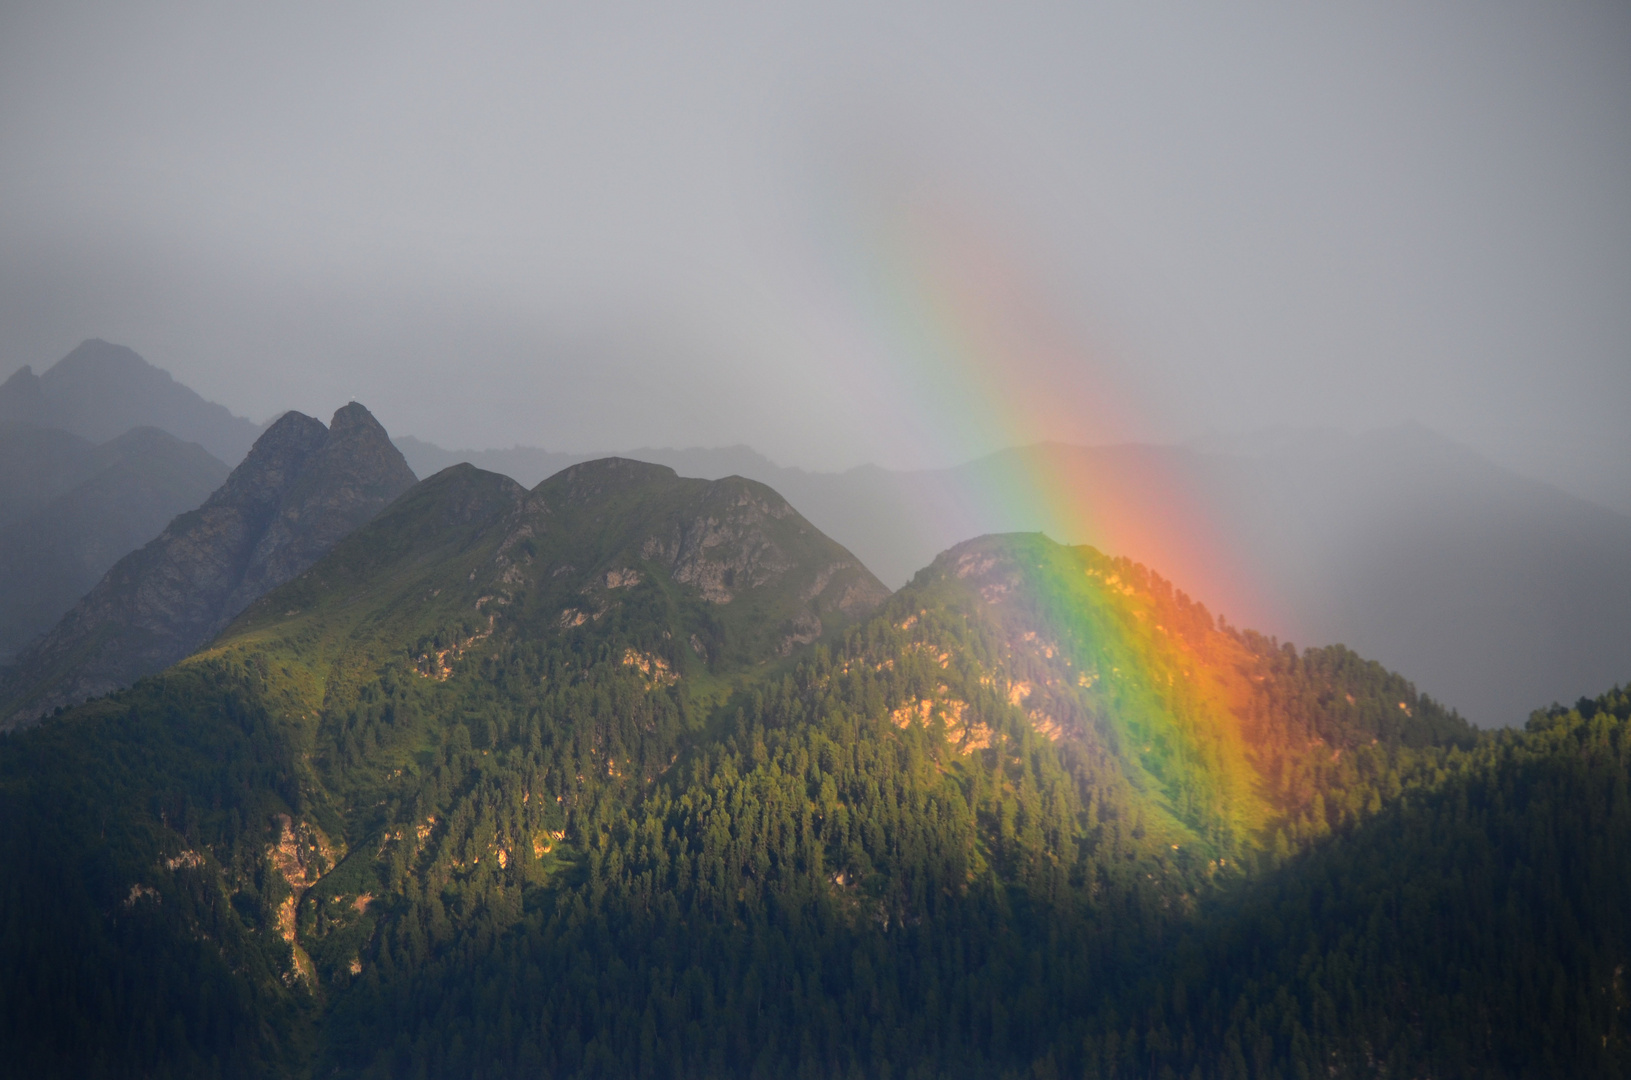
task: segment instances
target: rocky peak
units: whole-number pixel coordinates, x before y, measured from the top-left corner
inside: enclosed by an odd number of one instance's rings
[[[415,477],[381,425],[362,405],[354,402],[337,411],[329,428],[310,420],[323,435],[321,443],[306,454],[286,491],[280,491],[276,508],[249,557],[241,580],[223,606],[214,629],[216,633],[262,594],[296,576],[415,483]]]
[[[257,509],[269,513],[274,510],[295,480],[304,472],[307,461],[329,441],[329,431],[318,419],[290,410],[268,427],[256,441],[244,460],[205,504],[205,507],[233,506],[252,513]]]
[[[333,493],[344,492],[343,499],[362,502],[377,498],[393,499],[417,480],[415,476],[383,427],[363,405],[353,402],[336,411],[328,429],[328,439],[308,476],[313,487],[327,485]]]
[[[331,419],[329,429],[331,436],[338,438],[360,435],[389,441],[389,437],[383,427],[362,404],[353,401],[335,411]]]
[[[241,464],[198,510],[177,516],[157,539],[122,559],[53,630],[24,653],[4,691],[3,725],[29,721],[51,708],[108,692],[173,663],[205,644],[260,595],[298,575],[415,483],[415,477],[383,428],[362,405],[351,403],[337,412],[331,427],[297,412],[287,413],[263,432]]]
[[[788,531],[772,528],[772,523],[796,517],[796,513],[780,496],[762,485],[737,477],[715,482],[684,512],[671,516],[667,529],[644,542],[642,553],[648,558],[666,560],[676,580],[696,586],[711,603],[729,603],[739,591],[773,584],[802,562],[790,549],[792,537],[807,537],[815,531],[799,518]]]
[[[714,608],[716,638],[694,649],[709,661],[756,662],[767,652],[787,652],[872,609],[890,592],[850,553],[822,534],[770,487],[737,476],[714,481],[678,477],[672,468],[610,457],[574,465],[537,485],[514,529],[514,546],[529,539],[551,582],[568,571],[593,610],[611,610],[624,590],[659,575],[692,590]],[[572,599],[573,612],[584,601]]]

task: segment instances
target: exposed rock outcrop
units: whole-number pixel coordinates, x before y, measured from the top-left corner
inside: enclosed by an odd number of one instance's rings
[[[176,517],[158,538],[122,559],[52,630],[21,655],[4,690],[0,727],[16,727],[35,721],[55,708],[114,690],[176,662],[209,641],[255,599],[302,572],[357,527],[365,523],[416,481],[385,431],[364,407],[354,402],[337,411],[329,427],[298,412],[287,413],[265,431],[242,463],[200,508]]]

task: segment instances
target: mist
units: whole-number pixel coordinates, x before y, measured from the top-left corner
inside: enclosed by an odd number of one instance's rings
[[[70,4],[8,7],[0,19],[0,367],[45,366],[89,335],[127,343],[189,385],[258,421],[292,406],[323,415],[340,399],[365,398],[393,430],[456,446],[751,445],[786,465],[936,467],[1023,442],[1172,441],[1283,424],[1360,429],[1415,419],[1510,466],[1623,510],[1631,507],[1631,433],[1619,419],[1631,393],[1631,228],[1631,18],[1622,6],[1260,7],[1228,14],[1200,8],[742,7],[280,5],[276,10]],[[1050,339],[977,358],[984,379],[970,380],[895,295],[948,272],[981,319],[1044,319]],[[992,382],[1012,392],[1015,420],[980,419]]]

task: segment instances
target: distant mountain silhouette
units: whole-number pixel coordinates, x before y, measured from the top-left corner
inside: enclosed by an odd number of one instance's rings
[[[667,466],[683,476],[720,479],[734,474],[776,486],[771,479],[798,478],[822,475],[781,467],[745,445],[717,448],[640,448],[612,454],[552,451],[534,447],[516,446],[504,449],[472,450],[449,450],[411,436],[398,436],[393,440],[417,475],[428,476],[454,464],[465,463],[505,475],[529,488],[571,465],[613,456]]]
[[[0,424],[0,662],[53,625],[119,558],[155,537],[174,516],[199,505],[227,476],[229,469],[196,444],[185,443],[155,428],[137,428],[99,446],[64,431]]]
[[[95,446],[91,441],[59,429],[41,428],[30,425],[0,422],[0,528],[28,516],[87,478],[93,470],[90,463]]]
[[[1502,468],[1417,424],[1357,434],[1289,429],[1186,445],[1129,445],[1089,448],[1049,444],[1006,450],[947,470],[901,471],[865,466],[832,474],[780,467],[748,448],[632,450],[623,455],[710,479],[734,473],[774,486],[817,527],[856,554],[884,583],[897,588],[942,550],[983,533],[1037,531],[1163,568],[1179,586],[1207,596],[1233,618],[1302,645],[1343,643],[1405,674],[1483,725],[1519,724],[1537,702],[1566,701],[1631,676],[1631,518]],[[581,456],[519,447],[500,451],[454,452],[404,438],[404,454],[418,467],[465,459],[530,484]]]
[[[126,347],[90,338],[38,376],[26,365],[0,384],[0,420],[64,429],[98,444],[140,426],[157,427],[186,442],[195,442],[231,466],[242,460],[262,428],[205,399]]]
[[[384,430],[364,407],[353,402],[336,412],[330,426],[297,412],[289,412],[267,429],[244,460],[200,508],[177,516],[154,541],[122,558],[50,632],[21,655],[0,695],[0,728],[26,724],[54,708],[114,690],[146,674],[159,671],[207,643],[242,610],[267,591],[293,578],[415,483],[415,478]]]

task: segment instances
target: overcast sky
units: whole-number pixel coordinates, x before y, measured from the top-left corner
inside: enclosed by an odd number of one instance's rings
[[[561,449],[749,443],[782,463],[821,467],[948,464],[1012,442],[1183,439],[1288,424],[1358,429],[1416,419],[1523,471],[1631,511],[1631,4],[978,5],[812,5],[12,3],[0,9],[0,368],[44,368],[86,336],[126,343],[207,396],[259,421],[290,406],[322,416],[354,396],[397,432],[469,448],[523,443]]]

